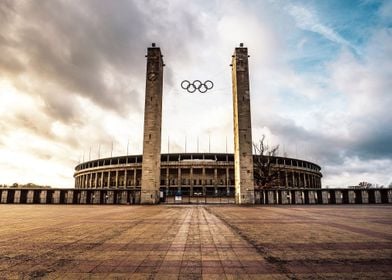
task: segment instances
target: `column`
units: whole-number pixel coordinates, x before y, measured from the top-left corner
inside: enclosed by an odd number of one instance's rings
[[[94,182],[95,188],[98,188],[98,172],[93,173],[95,174]]]
[[[229,169],[230,168],[226,167],[226,183],[225,181],[226,185],[226,190],[228,194],[230,192],[229,181]]]
[[[218,182],[217,173],[217,168],[214,168],[214,191],[216,195],[217,193],[217,180]]]
[[[180,192],[181,190],[182,183],[181,180],[181,168],[178,168],[178,172],[177,176],[178,174],[177,181],[177,187]]]
[[[190,171],[190,196],[193,196],[193,169],[191,166]]]
[[[123,183],[124,187],[125,189],[127,187],[128,177],[127,175],[128,173],[126,168],[124,171],[124,185]]]
[[[203,166],[202,171],[202,187],[203,195],[206,195],[206,185],[205,187],[206,183],[205,185],[206,178],[205,173],[205,169]]]
[[[168,196],[170,183],[169,180],[169,168],[166,168],[166,193]]]
[[[234,134],[235,179],[236,199],[236,203],[241,204],[255,204],[254,189],[254,171],[252,149],[252,136],[251,119],[250,96],[249,78],[248,55],[248,50],[240,43],[240,47],[236,48],[233,56],[232,57],[232,78],[233,100]]]
[[[133,186],[136,187],[137,183],[137,177],[136,179],[137,175],[137,168],[135,167],[134,171]]]
[[[144,120],[143,153],[142,168],[141,191],[141,204],[154,204],[159,203],[160,171],[161,161],[161,133],[162,111],[162,97],[163,75],[163,68],[164,64],[162,58],[161,50],[153,43],[151,47],[147,49],[147,60],[146,83],[145,97]]]

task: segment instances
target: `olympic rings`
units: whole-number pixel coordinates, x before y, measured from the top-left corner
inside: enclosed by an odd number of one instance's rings
[[[191,83],[190,81],[186,80],[185,80],[181,82],[181,88],[185,90],[189,93],[193,93],[197,90],[201,93],[205,93],[209,90],[213,88],[214,85],[212,81],[208,80],[207,80],[203,83],[199,80],[195,80]]]

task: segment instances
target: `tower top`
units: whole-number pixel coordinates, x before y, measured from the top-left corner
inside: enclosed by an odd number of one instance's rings
[[[240,43],[239,46],[240,47],[244,47],[244,43]]]

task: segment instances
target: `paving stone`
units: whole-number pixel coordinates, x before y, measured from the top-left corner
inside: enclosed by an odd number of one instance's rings
[[[240,207],[232,205],[218,206],[107,206],[103,207],[87,205],[0,205],[0,279],[147,279],[316,279],[392,279],[392,207],[379,205],[341,206],[314,206]]]

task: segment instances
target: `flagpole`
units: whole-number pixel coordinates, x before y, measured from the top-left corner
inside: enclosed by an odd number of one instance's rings
[[[112,140],[111,151],[111,158],[113,154],[113,142]]]

